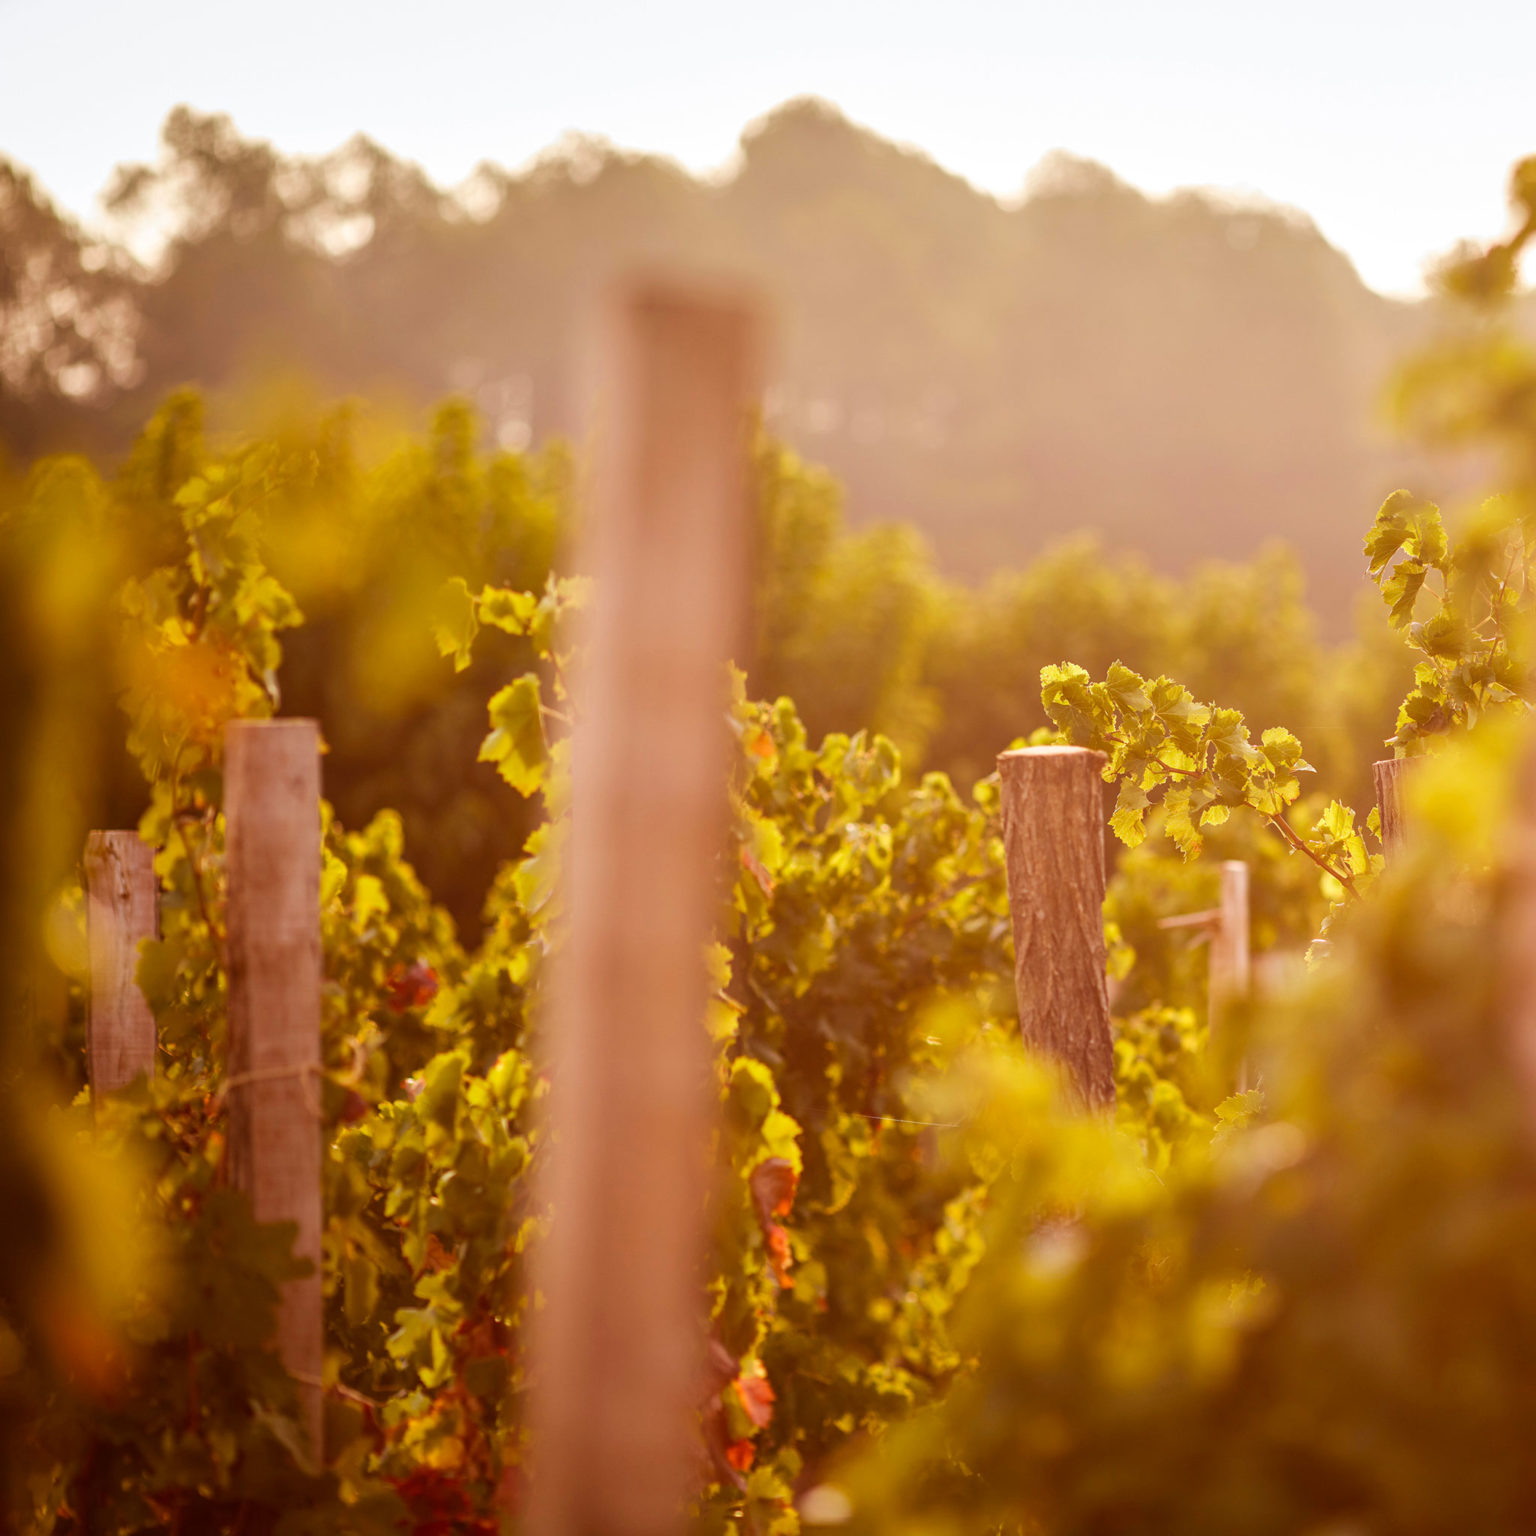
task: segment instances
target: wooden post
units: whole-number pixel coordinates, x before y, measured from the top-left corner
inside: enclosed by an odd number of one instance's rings
[[[567,895],[571,930],[555,964],[541,1041],[551,1067],[550,1150],[544,1191],[553,1223],[537,1257],[536,1282],[545,1304],[535,1316],[530,1529],[542,1536],[652,1536],[682,1532],[698,1465],[697,1413],[704,1371],[705,1307],[700,1281],[714,1105],[713,1055],[704,1026],[709,987],[704,952],[724,895],[719,860],[728,824],[727,662],[750,606],[749,412],[758,390],[757,326],[746,306],[642,289],[619,308],[606,342],[596,476],[580,567],[596,577],[584,667],[577,683]]]
[[[1411,759],[1393,758],[1374,762],[1373,772],[1381,830],[1381,839],[1384,855],[1389,861],[1398,850],[1404,836],[1405,818],[1403,799],[1405,778]]]
[[[1225,1038],[1230,1022],[1231,1008],[1249,994],[1251,983],[1249,881],[1249,867],[1244,861],[1228,860],[1220,865],[1220,890],[1217,920],[1212,931],[1209,965],[1208,1018],[1211,1043],[1223,1049],[1231,1045]],[[1241,1061],[1237,1066],[1240,1090],[1248,1086],[1247,1063]]]
[[[321,1129],[320,1120],[320,793],[319,732],[313,720],[232,722],[226,729],[225,799],[228,900],[229,1049],[227,1088],[230,1114],[228,1154],[232,1183],[250,1194],[257,1221],[296,1223],[295,1255],[313,1262],[312,1274],[285,1283],[279,1307],[276,1338],[282,1360],[299,1385],[311,1447],[317,1459],[322,1455]]]
[[[1507,885],[1498,934],[1497,999],[1500,1019],[1523,1106],[1527,1142],[1536,1145],[1536,738],[1529,738],[1515,769],[1514,800],[1508,829],[1502,843]]]
[[[1095,1110],[1111,1110],[1115,1100],[1102,909],[1105,892],[1102,754],[1077,747],[1049,746],[1013,750],[998,757],[1006,866],[1016,957],[1016,983],[1021,1029],[1025,1042],[1065,1064],[1084,1103]]]
[[[1249,873],[1246,862],[1229,859],[1220,865],[1220,893],[1217,920],[1212,933],[1209,963],[1209,1009],[1213,1034],[1219,1027],[1218,1021],[1231,1004],[1248,995],[1251,979],[1250,946]]]
[[[153,1076],[156,1050],[156,1020],[136,982],[139,943],[157,934],[157,894],[153,850],[132,831],[92,831],[87,838],[85,857],[90,984],[87,1030],[87,1072],[93,1095],[108,1093],[129,1083],[140,1074]]]

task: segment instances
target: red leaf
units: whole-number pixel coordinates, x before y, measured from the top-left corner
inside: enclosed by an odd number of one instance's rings
[[[476,1516],[465,1489],[462,1475],[441,1469],[421,1467],[400,1478],[390,1479],[409,1512],[412,1536],[483,1536],[493,1536],[497,1528],[494,1521]]]
[[[430,1233],[426,1241],[423,1267],[428,1271],[439,1272],[452,1268],[456,1261],[454,1255],[445,1248],[436,1233]]]
[[[750,872],[765,895],[771,897],[774,889],[774,880],[766,867],[744,843],[739,846],[739,861]]]
[[[407,966],[396,964],[385,979],[388,992],[388,1005],[395,1013],[402,1013],[409,1008],[424,1006],[432,1001],[439,989],[438,977],[432,967],[419,960]]]
[[[737,1397],[750,1422],[758,1429],[765,1428],[772,1420],[774,1409],[775,1395],[760,1362],[752,1361],[745,1366],[733,1385]]]
[[[788,1288],[792,1283],[788,1270],[792,1259],[788,1234],[785,1228],[775,1223],[768,1226],[765,1231],[770,1267],[781,1288]]]
[[[455,1331],[455,1336],[462,1341],[461,1355],[469,1359],[481,1359],[509,1354],[504,1338],[504,1330],[494,1317],[483,1315],[462,1319]],[[429,1256],[431,1256],[431,1243],[437,1239],[433,1233],[429,1238]],[[439,1243],[439,1250],[446,1254]]]
[[[751,1173],[749,1183],[759,1221],[766,1231],[774,1218],[788,1215],[797,1192],[798,1175],[790,1161],[781,1157],[773,1157],[760,1162]]]
[[[754,1458],[754,1449],[750,1439],[743,1439],[727,1445],[725,1454],[730,1466],[739,1472],[744,1472],[751,1468]]]

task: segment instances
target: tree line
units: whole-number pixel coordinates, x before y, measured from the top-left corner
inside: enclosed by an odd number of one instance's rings
[[[1090,531],[1176,571],[1190,550],[1243,558],[1279,531],[1300,549],[1331,634],[1346,632],[1357,582],[1351,531],[1357,511],[1421,472],[1382,426],[1377,392],[1389,366],[1436,324],[1434,308],[1377,296],[1301,213],[1194,192],[1149,199],[1100,166],[1059,153],[1034,169],[1022,201],[1003,205],[925,158],[850,123],[826,103],[792,101],[745,130],[736,164],[722,180],[697,180],[669,161],[571,137],[517,172],[486,162],[462,188],[439,189],[415,166],[360,136],[323,157],[292,156],[241,135],[227,118],[176,109],[156,163],[121,167],[103,196],[113,229],[153,259],[81,231],[19,167],[0,164],[0,439],[19,460],[56,447],[122,452],[154,404],[177,386],[204,387],[226,421],[249,423],[252,398],[275,377],[303,377],[321,397],[358,393],[415,409],[460,392],[482,413],[486,443],[515,447],[579,432],[583,405],[568,340],[594,292],[612,272],[679,261],[745,276],[774,301],[782,340],[767,416],[772,431],[839,475],[860,523],[908,522],[925,532],[945,569],[974,578],[1025,561],[1066,531]]]

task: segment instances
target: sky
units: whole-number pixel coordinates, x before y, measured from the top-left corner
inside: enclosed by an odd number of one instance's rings
[[[1000,198],[1018,197],[1032,165],[1057,147],[1098,160],[1150,194],[1203,185],[1301,208],[1381,292],[1418,292],[1425,263],[1460,241],[1504,232],[1506,175],[1515,158],[1536,151],[1536,0],[1462,0],[1456,5],[1358,0],[927,0],[784,0],[745,7],[728,0],[365,0],[262,0],[0,0],[0,153],[30,169],[64,208],[89,220],[115,163],[155,158],[160,123],[175,104],[230,113],[239,129],[290,152],[324,153],[360,130],[452,185],[484,158],[515,168],[572,129],[674,157],[697,172],[727,166],[744,126],[793,95],[820,94],[883,135],[911,145]]]

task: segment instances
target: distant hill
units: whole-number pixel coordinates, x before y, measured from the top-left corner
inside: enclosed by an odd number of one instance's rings
[[[1176,569],[1194,555],[1241,555],[1278,536],[1299,549],[1328,622],[1342,626],[1360,579],[1359,538],[1378,499],[1417,469],[1376,424],[1375,403],[1389,368],[1428,324],[1423,308],[1377,296],[1301,214],[1192,192],[1150,200],[1098,165],[1058,154],[1037,168],[1019,205],[1003,205],[921,156],[855,126],[822,102],[799,100],[748,128],[729,179],[701,182],[669,162],[571,138],[518,175],[488,165],[452,194],[363,138],[319,160],[292,159],[239,136],[227,120],[179,109],[167,120],[162,162],[120,171],[109,196],[118,216],[174,232],[154,271],[86,238],[19,172],[0,161],[0,439],[17,459],[61,444],[115,451],[165,390],[186,381],[231,391],[275,369],[300,370],[324,393],[367,392],[417,405],[457,390],[478,401],[492,434],[510,446],[579,426],[574,340],[595,289],[615,270],[676,265],[746,274],[774,298],[781,343],[767,412],[774,429],[844,479],[854,522],[906,520],[923,529],[948,569],[978,578],[1085,528]]]

